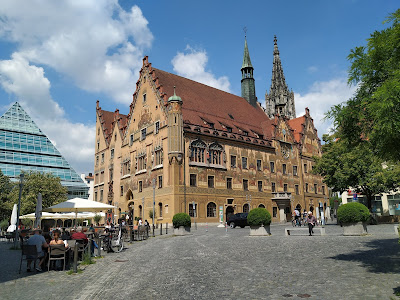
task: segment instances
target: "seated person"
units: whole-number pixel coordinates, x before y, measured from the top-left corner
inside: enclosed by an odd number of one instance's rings
[[[62,228],[61,238],[62,240],[66,240],[70,239],[70,233],[68,231],[67,232],[65,228],[66,227]]]
[[[59,245],[64,244],[67,249],[68,245],[68,244],[61,239],[60,236],[60,231],[58,230],[54,230],[53,233],[53,238],[50,242],[49,244],[52,245]]]
[[[32,231],[34,231],[34,235],[29,238],[27,242],[27,245],[35,245],[37,248],[38,257],[40,260],[39,264],[36,268],[36,270],[40,272],[42,271],[41,266],[43,264],[45,257],[45,253],[42,248],[48,248],[48,244],[46,242],[45,238],[41,235],[40,234],[40,229],[36,228]],[[27,271],[30,272],[31,270],[31,265],[32,259],[28,259],[27,262]]]
[[[84,240],[85,243],[89,242],[88,241],[88,237],[87,239],[86,233],[85,235],[82,231],[82,226],[78,226],[75,233],[72,234],[71,239],[78,240]]]
[[[90,223],[89,229],[88,227],[88,232],[95,232],[95,230],[92,223],[91,225]]]

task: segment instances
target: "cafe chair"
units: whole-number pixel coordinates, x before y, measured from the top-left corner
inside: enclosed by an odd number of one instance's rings
[[[34,269],[36,269],[36,262],[38,258],[37,248],[36,245],[23,245],[25,244],[21,245],[21,250],[22,250],[20,263],[19,272],[20,273],[21,273],[22,261],[25,260],[27,261],[28,259],[34,261]]]
[[[63,269],[65,272],[66,256],[66,249],[64,244],[58,244],[56,245],[49,245],[49,251],[48,266],[48,270],[49,272],[50,268],[51,261],[62,260],[63,260]]]

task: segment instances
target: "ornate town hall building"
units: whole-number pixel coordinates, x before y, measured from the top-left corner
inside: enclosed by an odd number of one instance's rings
[[[153,210],[153,195],[155,195],[156,219],[158,223],[171,222],[175,213],[186,212],[195,217],[197,222],[219,222],[221,217],[224,222],[231,213],[246,212],[255,207],[265,207],[273,217],[273,222],[290,220],[291,214],[295,207],[308,210],[327,205],[327,189],[320,176],[311,174],[313,163],[312,157],[321,155],[321,144],[308,109],[303,116],[295,118],[294,94],[287,88],[275,37],[272,79],[270,91],[266,96],[266,109],[257,101],[253,73],[247,42],[245,41],[241,83],[242,93],[240,97],[170,73],[154,68],[145,56],[128,115],[102,110],[97,101],[96,117],[95,174],[94,200],[112,204],[118,207],[117,213],[149,219],[149,212]]]

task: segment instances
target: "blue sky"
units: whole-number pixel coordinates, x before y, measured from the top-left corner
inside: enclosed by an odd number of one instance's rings
[[[122,113],[127,113],[143,56],[147,54],[154,67],[184,76],[236,94],[240,94],[240,69],[243,55],[244,37],[243,27],[247,26],[247,38],[256,81],[256,93],[259,101],[264,104],[265,92],[269,90],[272,66],[273,37],[276,33],[287,84],[295,93],[297,115],[303,114],[305,106],[309,107],[320,135],[328,131],[330,123],[321,121],[324,113],[330,106],[347,100],[355,90],[346,84],[348,64],[347,57],[351,48],[365,44],[372,31],[384,29],[383,20],[398,8],[398,1],[235,1],[130,1],[120,0],[64,1],[1,1],[0,11],[0,115],[15,101],[19,101],[77,171],[86,173],[93,170],[95,103],[98,98],[102,108],[113,111],[118,107]]]

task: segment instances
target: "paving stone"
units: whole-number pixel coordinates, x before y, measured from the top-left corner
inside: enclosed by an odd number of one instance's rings
[[[398,238],[393,231],[393,225],[368,226],[369,235],[361,237],[346,237],[342,235],[343,230],[340,226],[328,224],[326,228],[326,236],[284,236],[284,228],[288,225],[271,225],[272,236],[263,237],[250,237],[248,228],[222,229],[210,224],[207,233],[204,226],[198,226],[198,230],[192,230],[193,235],[181,237],[173,237],[169,234],[130,244],[123,252],[106,254],[104,258],[96,260],[96,264],[88,266],[81,274],[71,275],[61,272],[26,273],[26,264],[24,263],[21,275],[18,275],[20,252],[8,250],[11,244],[0,242],[0,285],[0,299],[141,299],[308,299],[397,299],[393,291],[400,288],[400,260]]]

